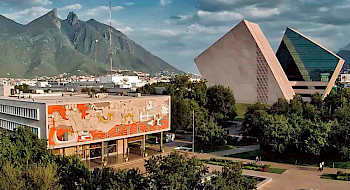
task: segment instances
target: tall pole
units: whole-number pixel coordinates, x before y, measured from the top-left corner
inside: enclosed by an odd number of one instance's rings
[[[98,51],[97,50],[97,45],[98,41],[99,40],[95,39],[95,61],[94,59],[95,63],[95,71],[97,68],[97,55]]]
[[[112,63],[113,65],[112,56],[112,10],[111,3],[109,0],[109,22],[110,20],[109,27],[109,52],[110,66],[110,70],[112,73]]]
[[[195,127],[194,129],[195,119],[194,121],[195,117],[194,113],[195,113],[193,108],[193,137],[192,148],[192,152],[194,156],[195,148]]]

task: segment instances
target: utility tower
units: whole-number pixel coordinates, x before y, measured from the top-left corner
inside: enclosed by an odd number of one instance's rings
[[[97,70],[97,59],[98,51],[97,44],[98,42],[97,35],[95,35],[95,57],[94,61],[95,65],[95,70]]]
[[[109,51],[110,67],[110,71],[112,72],[113,67],[112,52],[113,54],[112,45],[112,10],[111,1],[109,1],[109,22],[110,20],[109,27]]]

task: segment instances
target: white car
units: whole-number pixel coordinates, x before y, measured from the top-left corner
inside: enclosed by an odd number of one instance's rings
[[[180,150],[187,151],[191,151],[192,149],[193,148],[183,147],[177,147],[173,149],[176,150]]]

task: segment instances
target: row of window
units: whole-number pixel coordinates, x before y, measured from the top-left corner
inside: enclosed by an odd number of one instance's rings
[[[29,127],[32,131],[34,134],[38,135],[39,133],[38,128],[33,127],[25,125],[11,121],[6,120],[2,119],[0,119],[0,127],[8,130],[13,131],[18,127],[22,126],[23,127]]]
[[[12,106],[8,105],[0,104],[0,113],[6,114],[28,118],[32,119],[39,120],[38,109],[26,108],[22,107]]]

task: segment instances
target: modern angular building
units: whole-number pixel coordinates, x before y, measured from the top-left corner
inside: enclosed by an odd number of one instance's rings
[[[321,94],[325,97],[330,92],[339,73],[344,63],[344,60],[332,52],[328,50],[304,35],[293,29],[287,28],[276,55],[289,81],[294,90],[294,92],[304,97],[308,97],[317,92]]]
[[[296,93],[307,97],[316,92],[318,92],[326,96],[330,91],[337,77],[344,62],[343,59],[292,29],[288,28],[276,56],[266,38],[258,25],[243,19],[242,21],[197,57],[195,61],[202,76],[208,81],[208,85],[222,84],[231,88],[238,103],[248,103],[261,102],[267,104],[274,104],[279,98],[292,99]]]

